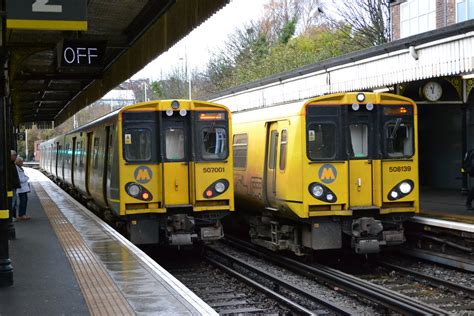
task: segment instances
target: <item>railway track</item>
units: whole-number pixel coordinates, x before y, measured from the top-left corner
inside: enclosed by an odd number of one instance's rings
[[[452,315],[464,315],[474,313],[474,289],[418,272],[384,261],[378,261],[378,266],[374,268],[372,273],[366,274],[360,277],[373,284],[379,285],[423,303],[431,305],[443,310],[447,311]]]
[[[165,256],[161,255],[152,255],[161,264],[172,274],[213,308],[221,315],[254,314],[286,314],[313,315],[318,313],[304,307],[293,300],[278,293],[273,289],[252,279],[236,270],[226,266],[205,254],[178,254],[174,252]],[[168,260],[159,259],[164,257]],[[335,315],[338,313],[330,313],[329,314]]]
[[[386,288],[340,271],[321,265],[315,264],[309,265],[265,250],[252,244],[235,239],[227,237],[225,243],[240,250],[276,264],[286,269],[305,276],[312,279],[344,290],[347,294],[351,294],[369,301],[385,309],[384,314],[395,313],[418,315],[450,315],[449,311],[428,304],[401,294]]]
[[[351,315],[351,312],[335,304],[329,302],[318,296],[306,291],[306,289],[297,286],[283,279],[279,276],[268,272],[258,267],[253,266],[245,261],[233,256],[218,248],[213,246],[207,246],[205,258],[222,269],[233,275],[238,274],[240,279],[243,276],[248,280],[252,281],[252,285],[259,289],[262,286],[267,289],[271,286],[271,296],[278,299],[281,303],[290,307],[290,304],[297,308],[291,308],[299,314],[312,315]],[[245,274],[253,276],[251,278],[243,275]],[[224,260],[225,264],[220,261]]]

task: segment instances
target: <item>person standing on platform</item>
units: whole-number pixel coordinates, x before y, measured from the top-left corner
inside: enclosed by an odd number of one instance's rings
[[[28,220],[32,218],[28,216],[27,217],[26,213],[28,198],[27,194],[31,191],[30,190],[29,177],[25,173],[23,166],[23,159],[20,157],[18,157],[15,162],[18,173],[19,178],[21,187],[17,189],[19,204],[19,214],[18,220]]]
[[[464,173],[467,173],[470,178],[474,177],[474,150],[470,150],[466,152],[463,162],[461,171]],[[472,201],[474,200],[474,185],[471,185],[470,188],[467,198],[466,202],[466,206],[468,210],[474,210],[474,209],[472,205]]]
[[[10,168],[8,186],[8,191],[12,191],[13,192],[13,196],[10,200],[9,206],[10,208],[10,216],[14,222],[15,220],[16,222],[16,190],[21,187],[21,186],[16,166],[15,161],[17,159],[17,155],[16,151],[12,150],[11,151],[11,157]]]

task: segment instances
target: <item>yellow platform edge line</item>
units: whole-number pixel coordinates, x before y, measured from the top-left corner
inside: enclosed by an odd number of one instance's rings
[[[7,19],[7,28],[12,29],[22,29],[45,30],[70,30],[87,31],[88,25],[88,21],[72,21],[50,20],[21,20]]]

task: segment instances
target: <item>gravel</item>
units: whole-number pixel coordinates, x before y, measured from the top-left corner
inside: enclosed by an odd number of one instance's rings
[[[460,271],[453,268],[448,267],[425,261],[410,257],[402,256],[392,256],[384,258],[384,260],[411,270],[412,270],[448,281],[461,285],[468,287],[474,288],[474,274],[470,272]]]
[[[319,297],[325,301],[327,301],[337,305],[347,310],[356,315],[365,315],[386,314],[386,310],[374,305],[374,304],[341,289],[326,285],[317,280],[311,279],[294,273],[288,270],[275,265],[267,261],[255,257],[251,255],[228,246],[227,245],[219,244],[219,248],[232,255],[252,265],[272,274],[301,288],[307,289],[307,291]],[[300,303],[306,306],[311,306],[315,303],[307,300],[305,302],[301,301]]]

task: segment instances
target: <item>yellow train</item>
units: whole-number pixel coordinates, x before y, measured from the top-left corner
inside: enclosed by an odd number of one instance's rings
[[[403,222],[419,211],[417,138],[417,108],[415,103],[407,98],[392,94],[363,92],[326,95],[301,102],[235,113],[233,117],[234,178],[237,211],[245,211],[252,241],[274,250],[289,250],[301,255],[309,249],[318,250],[342,248],[344,240],[349,241],[356,253],[377,253],[381,247],[400,244],[405,241]]]
[[[232,155],[229,149],[228,139],[231,134],[231,114],[224,106],[202,101],[178,100],[166,100],[142,103],[125,107],[68,133],[42,143],[39,147],[40,167],[47,172],[64,187],[70,189],[72,193],[91,201],[96,211],[104,218],[123,228],[132,242],[136,244],[149,244],[162,243],[179,246],[192,244],[198,240],[208,241],[223,238],[223,230],[219,220],[234,210],[234,198],[232,166]]]

